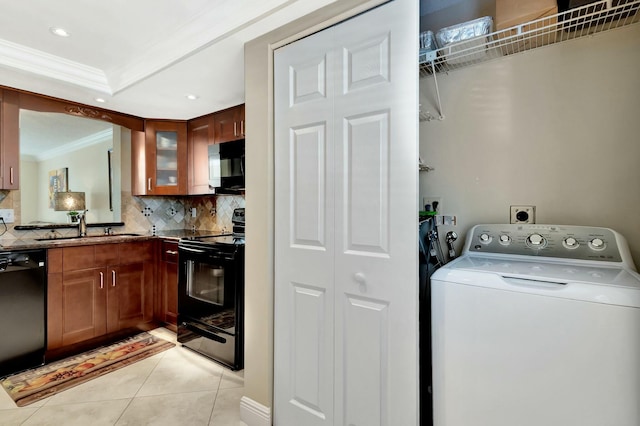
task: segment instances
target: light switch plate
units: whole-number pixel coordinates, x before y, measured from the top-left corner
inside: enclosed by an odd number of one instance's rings
[[[14,223],[15,218],[14,217],[14,210],[12,209],[0,209],[0,217],[2,217],[5,223]]]

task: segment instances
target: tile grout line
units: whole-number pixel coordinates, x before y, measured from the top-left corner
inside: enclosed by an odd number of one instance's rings
[[[159,357],[158,361],[150,371],[147,375],[145,379],[139,387],[133,396],[129,401],[120,414],[116,420],[113,425],[115,426],[122,418],[124,414],[129,408],[134,400],[137,396],[140,391],[144,386],[152,374],[156,369],[168,351],[162,351],[162,357]]]

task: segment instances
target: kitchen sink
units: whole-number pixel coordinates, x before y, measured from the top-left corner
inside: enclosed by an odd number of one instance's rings
[[[46,241],[69,240],[89,239],[98,238],[113,238],[117,237],[136,236],[140,236],[140,234],[132,233],[121,233],[117,234],[102,235],[78,236],[71,236],[53,237],[55,238],[48,237],[40,238],[36,238],[36,241]]]

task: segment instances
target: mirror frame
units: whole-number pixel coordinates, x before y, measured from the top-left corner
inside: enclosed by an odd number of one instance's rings
[[[18,96],[18,108],[35,111],[59,113],[104,121],[130,129],[132,133],[132,144],[135,133],[144,134],[145,126],[145,120],[140,117],[91,106],[9,87],[0,86],[0,91],[13,97]],[[15,230],[45,229],[73,227],[76,225],[58,224],[50,225],[14,225]],[[19,134],[14,137],[2,139],[1,143],[4,147],[19,144]],[[93,223],[86,226],[111,226],[124,225],[123,221],[114,223]],[[2,117],[2,127],[19,128],[19,123],[7,123],[3,121],[8,117]]]

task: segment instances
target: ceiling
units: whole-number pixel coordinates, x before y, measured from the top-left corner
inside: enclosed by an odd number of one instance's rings
[[[0,85],[12,87],[147,118],[190,119],[244,102],[244,43],[335,1],[327,0],[113,0],[106,1],[88,0],[0,0]],[[57,37],[50,32],[51,27],[59,27],[69,31],[70,37]],[[189,94],[197,96],[195,100],[186,99]],[[99,103],[95,98],[102,98],[105,102]]]
[[[89,119],[72,115],[57,113],[49,113],[25,110],[20,110],[20,155],[22,160],[41,161],[73,151],[96,143],[113,140],[113,124],[105,121]]]

